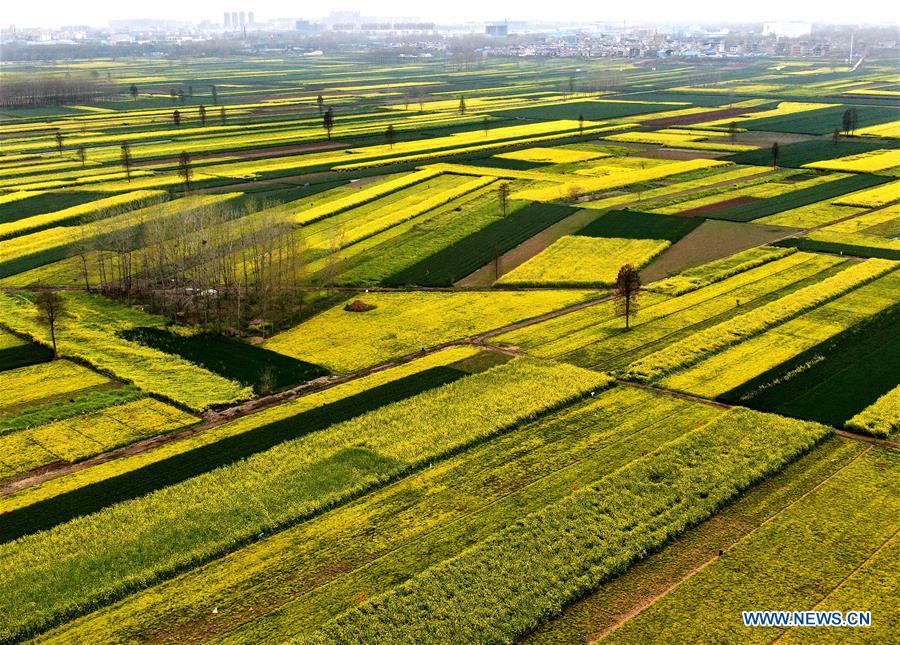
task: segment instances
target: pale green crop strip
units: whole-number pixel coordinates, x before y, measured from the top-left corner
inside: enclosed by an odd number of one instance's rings
[[[267,532],[283,528],[339,504],[364,491],[514,427],[549,410],[608,386],[613,380],[606,375],[560,364],[544,364],[528,359],[516,359],[508,363],[368,413],[332,427],[280,445],[265,452],[136,499],[0,546],[0,638],[17,638],[116,599],[129,592],[223,554]]]
[[[725,503],[810,449],[830,432],[827,427],[737,408],[586,488],[521,520],[512,527],[489,538],[455,558],[446,560],[391,591],[335,619],[308,641],[318,643],[349,642],[483,643],[512,641],[564,607],[721,508]]]
[[[806,287],[775,301],[732,319],[708,328],[670,345],[631,364],[626,371],[627,378],[643,381],[653,381],[673,372],[690,366],[707,356],[758,334],[773,326],[782,323],[883,275],[895,269],[900,263],[886,260],[872,259],[853,266],[814,285]]]

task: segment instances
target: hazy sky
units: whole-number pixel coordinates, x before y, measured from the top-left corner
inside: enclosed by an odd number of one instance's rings
[[[713,22],[726,21],[799,20],[814,22],[840,22],[846,19],[848,3],[831,0],[757,0],[747,1],[705,0],[641,0],[619,3],[596,0],[557,0],[538,2],[534,0],[453,0],[449,2],[424,2],[420,0],[369,0],[364,2],[339,0],[324,4],[281,0],[153,0],[149,2],[126,2],[107,0],[40,0],[36,2],[6,2],[0,16],[3,25],[32,26],[52,26],[78,24],[105,25],[110,19],[133,18],[163,18],[198,21],[205,19],[221,22],[223,10],[254,11],[259,22],[272,18],[318,18],[333,10],[355,10],[367,15],[386,17],[415,17],[442,22],[532,19],[586,21],[641,21]],[[852,3],[853,21],[876,23],[897,21],[897,12],[888,1],[866,0]]]

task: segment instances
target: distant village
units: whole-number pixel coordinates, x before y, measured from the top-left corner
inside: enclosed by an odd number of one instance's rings
[[[102,55],[162,54],[174,47],[191,47],[202,53],[248,53],[270,51],[294,51],[311,55],[320,54],[323,48],[332,51],[365,45],[397,50],[397,56],[430,58],[448,55],[464,40],[468,49],[486,57],[607,57],[641,59],[713,59],[787,56],[851,60],[854,54],[883,56],[896,55],[898,48],[897,30],[881,28],[820,25],[808,22],[771,22],[742,25],[655,25],[635,23],[541,23],[509,20],[476,23],[442,24],[411,18],[391,19],[367,17],[357,12],[333,12],[323,19],[273,18],[258,20],[254,11],[223,11],[221,19],[196,22],[145,19],[111,20],[105,27],[71,26],[48,28],[8,25],[0,30],[5,59],[41,58],[55,48],[63,56],[86,52]]]

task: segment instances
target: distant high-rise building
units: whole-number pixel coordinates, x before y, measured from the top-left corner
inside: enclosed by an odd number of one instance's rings
[[[232,12],[231,13],[231,24],[233,29],[237,29],[239,26],[239,17],[238,12],[234,11]]]
[[[225,28],[227,29],[231,27],[231,15],[228,11],[224,12],[224,18],[223,23]]]
[[[505,23],[501,24],[490,24],[486,25],[485,30],[486,35],[493,36],[508,36],[508,25]]]
[[[252,12],[248,12],[247,17],[248,15],[248,24],[251,25],[255,24],[255,21],[254,12],[250,11]]]
[[[242,27],[246,25],[246,13],[245,11],[241,11],[239,15],[240,22],[239,23]]]

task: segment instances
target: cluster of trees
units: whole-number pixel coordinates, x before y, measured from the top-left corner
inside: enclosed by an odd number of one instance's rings
[[[6,108],[29,107],[40,107],[56,105],[91,103],[114,95],[114,89],[98,77],[90,75],[76,75],[68,74],[63,76],[41,75],[6,78],[0,84],[0,106]]]
[[[302,318],[307,294],[310,290],[331,288],[330,280],[337,271],[327,269],[337,262],[337,248],[329,256],[328,267],[315,278],[308,272],[309,257],[301,228],[289,224],[278,206],[252,205],[241,208],[217,206],[202,207],[163,217],[149,217],[131,227],[99,237],[89,237],[82,228],[75,240],[85,288],[102,292],[109,296],[140,300],[156,312],[174,319],[207,326],[221,331],[235,331],[245,328],[250,320],[260,319],[275,327]]]

